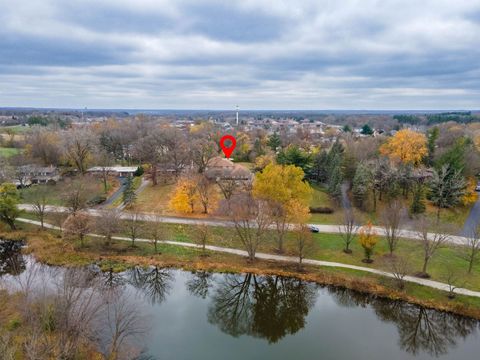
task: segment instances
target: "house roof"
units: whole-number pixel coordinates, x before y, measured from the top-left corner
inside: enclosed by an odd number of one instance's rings
[[[206,169],[205,173],[208,178],[213,179],[230,179],[247,180],[252,178],[252,173],[245,167],[241,165],[233,163],[231,160],[224,158],[219,157],[215,157],[210,160]]]
[[[105,167],[97,166],[95,167],[90,168],[86,171],[91,172],[97,172],[104,171],[120,173],[133,173],[139,168],[137,167],[125,167],[121,166]]]

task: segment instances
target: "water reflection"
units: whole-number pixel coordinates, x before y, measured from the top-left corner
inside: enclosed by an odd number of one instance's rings
[[[134,268],[124,273],[115,273],[112,269],[102,273],[96,267],[76,268],[51,267],[36,263],[33,258],[22,256],[20,243],[0,242],[0,277],[5,274],[3,284],[25,294],[19,301],[19,306],[26,317],[22,323],[22,331],[32,336],[23,346],[33,352],[42,352],[43,343],[67,356],[82,342],[95,341],[104,357],[115,355],[119,358],[138,359],[152,358],[148,348],[144,348],[145,333],[151,332],[147,325],[147,313],[175,312],[181,303],[186,314],[192,309],[204,316],[206,310],[208,323],[185,322],[188,329],[201,329],[204,325],[206,334],[212,324],[226,334],[236,337],[243,335],[266,340],[255,344],[276,344],[289,335],[298,333],[297,339],[309,340],[307,351],[316,348],[316,334],[312,335],[313,328],[338,330],[338,325],[330,323],[323,325],[313,319],[324,309],[314,303],[332,298],[338,306],[328,310],[342,312],[341,307],[364,308],[368,317],[381,320],[375,322],[376,329],[389,328],[384,324],[394,324],[398,333],[398,346],[394,345],[389,349],[403,356],[407,353],[412,357],[436,357],[450,353],[463,338],[472,343],[472,334],[477,332],[479,323],[472,319],[423,308],[399,301],[390,301],[342,288],[328,287],[322,292],[317,285],[296,279],[273,276],[257,276],[253,274],[232,275],[216,274],[202,271],[191,273],[156,267]],[[176,286],[188,290],[188,294],[171,290]],[[183,322],[179,321],[178,332],[187,332]],[[160,319],[154,326],[161,327],[168,326]],[[354,334],[366,342],[368,334]],[[459,355],[468,356],[469,352],[462,348]],[[51,336],[52,331],[59,331],[58,339]],[[340,329],[350,336],[348,327]],[[48,353],[54,359],[59,354]],[[245,337],[237,344],[244,344]],[[174,340],[167,338],[165,344]],[[306,332],[298,334],[304,327]],[[330,349],[332,356],[335,350]]]
[[[141,294],[153,305],[162,303],[166,298],[172,286],[173,276],[170,269],[155,267],[142,268],[140,267],[136,267],[126,272],[126,276],[130,284],[141,291]]]
[[[348,307],[359,306],[366,307],[367,305],[371,306],[378,318],[385,322],[393,323],[397,328],[399,335],[399,347],[414,356],[424,352],[435,357],[446,354],[452,348],[456,346],[458,340],[466,338],[478,329],[479,321],[449,313],[424,308],[401,301],[392,301],[346,289],[330,287],[329,291],[339,305]]]
[[[26,268],[25,262],[20,250],[23,245],[23,242],[18,241],[0,240],[0,276],[7,274],[18,275],[23,272]]]
[[[210,290],[214,285],[214,279],[212,273],[203,271],[193,272],[190,278],[186,283],[187,288],[190,294],[204,299],[208,296]]]
[[[317,286],[297,279],[274,276],[259,277],[251,274],[243,275],[226,275],[219,283],[215,293],[212,297],[212,303],[209,309],[208,318],[210,323],[218,325],[222,331],[236,337],[244,334],[267,339],[269,343],[275,343],[288,334],[294,334],[305,326],[305,318],[313,305],[317,294]]]

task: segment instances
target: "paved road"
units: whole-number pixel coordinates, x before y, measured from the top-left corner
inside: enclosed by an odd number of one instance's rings
[[[121,196],[122,196],[124,189],[125,191],[126,183],[126,178],[119,178],[120,186],[104,203],[99,206],[102,208],[103,208],[107,207],[113,203]]]
[[[467,236],[471,235],[472,231],[476,228],[480,221],[480,195],[477,200],[471,209],[468,217],[465,222],[464,226],[460,235],[465,236]]]
[[[340,263],[323,261],[311,259],[303,259],[304,263],[315,266],[319,266],[343,268],[357,270],[371,273],[391,278],[394,278],[394,274],[383,271],[359,266]],[[444,291],[449,291],[449,285],[444,283],[410,276],[406,276],[404,279],[409,282],[414,283]],[[296,257],[278,255],[263,253],[257,253],[256,257],[260,259],[284,262],[298,262],[298,258]],[[242,250],[208,245],[205,247],[211,251],[227,253],[242,256],[248,256],[247,252]],[[201,246],[193,243],[170,241],[167,240],[159,242],[161,243],[184,247],[197,248],[201,248]],[[480,297],[480,292],[462,288],[457,288],[453,291],[458,294],[476,297]],[[18,221],[19,221],[40,226],[40,222],[27,219],[19,218]],[[116,236],[112,239],[123,241],[131,241],[131,239],[126,237],[120,237]],[[47,228],[61,230],[57,227],[50,224],[43,224]],[[140,238],[135,241],[142,242],[152,242],[152,240]],[[90,236],[97,237],[101,237],[100,235],[94,234],[90,234]]]
[[[228,227],[232,227],[235,225],[231,222],[226,220],[211,220],[174,217],[161,216],[147,213],[139,214],[140,221],[155,221],[169,223],[189,225],[204,225]],[[325,225],[311,224],[318,228],[321,233],[340,233],[341,225]],[[460,245],[465,245],[468,241],[467,237],[450,235],[447,241],[453,244]],[[408,239],[419,240],[419,235],[414,231],[405,229],[400,231],[399,235],[403,238]],[[66,207],[54,206],[46,206],[46,212],[67,212]],[[18,208],[28,211],[33,211],[33,206],[30,204],[21,204]],[[94,209],[89,209],[87,212],[93,216],[101,216],[101,211]],[[131,213],[122,210],[119,217],[123,219],[128,219]],[[378,227],[372,227],[379,235],[385,235],[385,229]],[[429,235],[433,238],[433,233]]]

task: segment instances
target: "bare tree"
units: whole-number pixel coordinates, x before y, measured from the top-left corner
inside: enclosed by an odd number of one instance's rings
[[[155,251],[155,253],[159,253],[158,250],[158,243],[163,240],[165,239],[167,231],[165,224],[164,224],[159,216],[154,216],[156,217],[152,221],[148,223],[147,232],[151,238],[151,243],[153,243]]]
[[[100,149],[95,153],[95,160],[96,166],[100,167],[101,171],[101,177],[103,185],[104,190],[104,194],[108,192],[108,181],[110,174],[110,167],[113,165],[114,161],[112,155],[111,155],[104,150]]]
[[[191,157],[194,164],[196,165],[198,173],[203,173],[206,169],[210,160],[217,155],[217,146],[215,142],[211,139],[205,136],[193,139],[191,143]]]
[[[345,210],[344,217],[344,223],[339,226],[339,231],[341,235],[344,242],[344,247],[343,251],[348,254],[352,253],[350,246],[355,239],[357,235],[359,228],[355,221],[353,210],[351,208]]]
[[[218,178],[217,180],[216,178],[216,183],[220,189],[224,197],[227,201],[232,197],[239,187],[239,185],[236,180],[232,179],[224,179]]]
[[[390,257],[386,259],[386,265],[389,270],[392,274],[396,282],[399,289],[403,289],[405,286],[405,278],[411,270],[410,263],[408,257],[404,256],[397,256],[395,257]]]
[[[56,165],[59,163],[62,153],[60,144],[61,142],[57,132],[50,128],[40,127],[33,127],[26,135],[25,142],[30,145],[27,152],[31,158],[40,160],[45,166]]]
[[[268,205],[265,201],[254,198],[250,192],[243,192],[232,197],[224,206],[221,213],[227,214],[233,223],[236,234],[247,251],[249,260],[254,262],[256,252],[258,247],[265,239],[269,228],[272,223],[272,218]]]
[[[422,271],[416,275],[424,278],[428,278],[427,267],[429,262],[438,249],[442,247],[449,241],[450,237],[448,234],[442,232],[442,230],[437,226],[433,227],[431,223],[427,218],[423,216],[418,220],[416,224],[417,232],[417,236],[422,244],[423,256],[423,264]],[[431,230],[434,232],[429,232]]]
[[[83,179],[76,179],[70,182],[66,188],[62,195],[62,199],[64,204],[68,209],[71,214],[73,214],[86,208],[92,193],[92,186],[86,180],[82,178]]]
[[[304,222],[303,224],[297,224],[295,231],[295,251],[298,258],[298,271],[302,270],[303,265],[303,261],[307,254],[311,252],[314,247],[314,243],[311,231],[308,227]]]
[[[399,235],[401,230],[400,228],[402,224],[405,217],[406,211],[400,200],[394,199],[388,203],[384,210],[382,214],[382,223],[385,230],[385,234],[390,255],[393,255],[393,253],[396,249],[400,238]]]
[[[53,224],[61,231],[59,232],[63,232],[63,225],[65,221],[68,216],[68,214],[64,212],[52,212],[49,216],[52,220]]]
[[[160,164],[165,163],[168,155],[168,149],[164,142],[164,138],[162,129],[155,127],[151,128],[146,136],[138,140],[134,146],[134,151],[138,160],[147,162],[150,166],[149,171],[153,186],[157,185],[158,181],[157,178],[157,174]]]
[[[78,238],[82,248],[84,245],[84,240],[86,235],[92,230],[93,226],[93,220],[89,214],[84,212],[80,212],[74,215],[72,213],[65,221],[63,225],[63,230],[64,234],[68,237],[70,236],[74,236]]]
[[[102,210],[96,218],[95,225],[96,232],[103,236],[106,246],[111,246],[112,236],[117,232],[120,225],[120,214],[117,210],[111,209],[106,210]]]
[[[87,170],[87,165],[96,144],[96,137],[93,132],[85,128],[74,128],[74,129],[63,134],[63,144],[64,152],[69,161],[76,167],[81,174],[85,174]]]
[[[190,159],[189,148],[185,134],[180,130],[174,127],[169,127],[165,129],[163,136],[164,138],[164,144],[168,150],[166,160],[166,166],[173,168],[176,179],[180,174],[187,166]]]
[[[32,206],[33,212],[36,216],[40,222],[42,231],[44,228],[44,223],[47,205],[47,191],[45,187],[41,187],[37,189],[36,189],[32,203]]]
[[[106,339],[103,352],[106,359],[112,360],[123,359],[130,359],[135,358],[139,351],[135,351],[135,348],[129,344],[148,330],[145,324],[145,320],[141,315],[138,308],[135,303],[130,300],[128,296],[122,293],[118,296],[112,296],[107,303],[106,318],[103,322],[102,326],[104,330],[103,338]]]
[[[143,225],[141,222],[141,217],[139,213],[135,211],[136,212],[129,213],[125,223],[124,227],[128,234],[131,240],[131,246],[135,248],[135,240],[138,238],[139,234],[143,227]]]
[[[447,297],[450,299],[454,299],[456,295],[456,291],[455,291],[459,286],[463,286],[464,285],[459,285],[459,282],[461,278],[460,274],[451,266],[447,265],[443,276],[443,280],[447,283],[448,287],[448,293]]]
[[[202,175],[197,176],[195,183],[198,197],[203,209],[203,213],[206,214],[208,213],[209,209],[212,205],[212,203],[215,199],[215,192],[214,183],[208,179],[205,175],[201,174]]]
[[[206,256],[206,245],[211,235],[210,227],[209,226],[204,224],[200,224],[192,229],[191,234],[193,238],[195,243],[202,248],[202,256]]]

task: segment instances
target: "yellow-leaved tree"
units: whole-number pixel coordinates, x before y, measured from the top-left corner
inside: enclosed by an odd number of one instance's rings
[[[375,247],[378,242],[378,236],[376,232],[373,228],[372,222],[368,222],[368,223],[360,228],[359,233],[359,244],[364,248],[365,258],[361,261],[368,263],[372,263],[373,261],[371,258]]]
[[[465,190],[465,194],[462,196],[461,203],[465,206],[467,206],[476,202],[478,197],[478,192],[477,194],[476,189],[477,181],[473,178],[469,178],[467,182],[467,186]]]
[[[427,140],[425,135],[409,129],[403,129],[399,131],[380,147],[380,154],[388,156],[392,161],[399,162],[406,164],[410,164],[417,166],[428,153],[427,146]]]
[[[291,203],[294,201],[298,203],[296,206],[301,206],[308,211],[308,207],[310,203],[313,191],[308,183],[303,180],[304,174],[302,169],[293,165],[286,165],[268,164],[264,170],[256,175],[253,185],[253,192],[254,196],[260,199],[266,200],[271,208],[271,211],[276,228],[277,234],[278,251],[283,253],[283,244],[284,236],[288,228],[288,223],[297,210],[292,211]]]
[[[197,202],[198,198],[197,190],[195,181],[185,178],[181,178],[177,183],[176,187],[170,200],[169,207],[173,210],[177,212],[184,213],[193,213],[195,209],[195,203]]]

